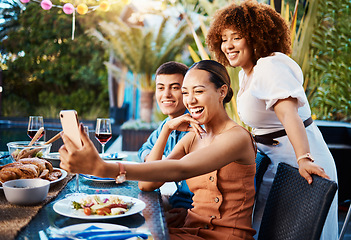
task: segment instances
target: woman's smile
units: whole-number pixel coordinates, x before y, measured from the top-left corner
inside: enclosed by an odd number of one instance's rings
[[[189,110],[191,114],[191,116],[195,119],[199,119],[201,116],[204,110],[204,107],[196,107],[192,108],[189,108]]]
[[[253,56],[253,52],[249,45],[247,43],[246,39],[241,37],[241,35],[236,31],[229,29],[225,29],[222,34],[222,40],[221,49],[223,53],[224,53],[229,62],[231,66],[236,67],[241,67],[246,71],[250,71],[254,65],[252,60]]]

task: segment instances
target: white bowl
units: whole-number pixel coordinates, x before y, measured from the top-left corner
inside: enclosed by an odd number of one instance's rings
[[[3,184],[3,188],[7,201],[8,201],[14,204],[21,205],[32,205],[37,204],[45,200],[47,196],[49,189],[50,185],[50,181],[42,179],[37,178],[35,179],[20,179],[7,181]]]
[[[30,141],[17,141],[15,142],[11,142],[7,143],[9,154],[10,154],[12,159],[15,160],[16,160],[17,156],[21,150],[26,149],[26,151],[30,152],[32,149],[32,153],[34,150],[34,155],[25,156],[28,157],[36,157],[34,156],[42,157],[43,155],[47,155],[50,151],[51,145],[53,144],[43,144],[46,142],[38,142],[34,143],[31,147],[28,147],[28,143],[29,145]]]

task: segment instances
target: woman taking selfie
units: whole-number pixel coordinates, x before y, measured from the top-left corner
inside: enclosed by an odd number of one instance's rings
[[[216,13],[210,27],[206,40],[209,48],[219,62],[226,66],[239,67],[243,68],[239,74],[239,83],[240,89],[237,96],[238,112],[241,120],[251,127],[260,151],[266,154],[271,160],[262,182],[255,207],[253,226],[258,232],[265,205],[279,162],[284,162],[299,168],[300,175],[312,184],[311,174],[316,174],[337,182],[337,173],[333,158],[318,128],[311,118],[311,111],[303,87],[303,74],[300,67],[287,55],[291,53],[291,44],[289,28],[283,17],[267,4],[259,3],[253,0],[243,1],[240,5],[232,4]],[[337,239],[338,234],[337,213],[337,195],[331,207],[320,239],[331,240]]]
[[[155,161],[138,164],[129,164],[125,165],[105,162],[100,158],[93,144],[85,134],[81,132],[83,147],[78,149],[66,135],[62,135],[65,145],[60,149],[61,167],[71,172],[77,172],[91,174],[102,177],[121,178],[122,174],[129,180],[152,181],[156,182],[177,181],[186,179],[190,190],[194,193],[193,202],[193,208],[189,209],[182,228],[169,228],[171,239],[226,239],[231,240],[252,239],[255,232],[251,226],[253,205],[255,192],[254,183],[256,150],[253,139],[248,131],[237,124],[227,115],[223,105],[231,100],[233,92],[230,86],[230,79],[225,67],[217,62],[209,60],[205,60],[194,64],[189,70],[185,76],[182,87],[183,101],[190,114],[183,115],[166,122],[154,147],[148,157],[154,160],[160,160],[169,135],[173,130],[190,131],[177,144],[167,158],[161,161]]]

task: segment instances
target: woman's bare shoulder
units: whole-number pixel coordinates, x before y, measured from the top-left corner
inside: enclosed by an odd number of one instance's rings
[[[249,131],[239,125],[236,125],[236,126],[228,130],[220,140],[219,142],[221,142],[226,145],[228,149],[230,149],[231,154],[237,158],[236,162],[242,163],[245,164],[250,164],[254,163],[254,161],[256,153],[256,148],[255,143]]]

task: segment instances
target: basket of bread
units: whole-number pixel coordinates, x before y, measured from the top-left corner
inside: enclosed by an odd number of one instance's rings
[[[0,184],[10,180],[21,179],[31,179],[38,178],[45,179],[50,181],[54,181],[59,179],[62,175],[61,170],[53,168],[52,164],[48,161],[44,159],[41,159],[37,157],[31,157],[29,158],[21,158],[14,162],[6,164],[7,165],[0,166]]]

